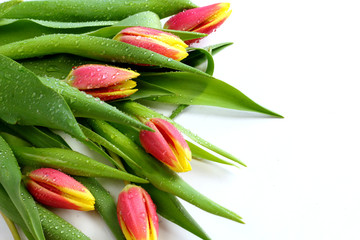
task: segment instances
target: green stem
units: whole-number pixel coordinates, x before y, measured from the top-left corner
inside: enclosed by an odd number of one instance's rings
[[[21,240],[21,238],[14,223],[1,212],[0,211],[0,216],[1,214],[6,223],[12,235],[14,240]]]
[[[114,161],[115,161],[122,167],[122,171],[127,172],[125,169],[125,168],[122,162],[121,161],[120,157],[114,153],[110,151],[108,151],[110,156],[112,157]],[[125,180],[123,181],[125,185],[129,184],[132,182]]]
[[[181,105],[178,105],[176,109],[174,109],[172,113],[169,117],[170,119],[174,119],[176,117],[188,107],[191,105],[183,104],[179,104]]]

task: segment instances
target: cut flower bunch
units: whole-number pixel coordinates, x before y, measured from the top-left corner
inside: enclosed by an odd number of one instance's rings
[[[55,214],[53,208],[62,208],[78,211],[96,211],[109,228],[115,239],[138,240],[153,240],[159,238],[159,224],[158,215],[178,225],[201,239],[211,239],[183,206],[179,198],[207,212],[240,223],[244,223],[239,215],[204,196],[181,178],[181,173],[192,171],[192,160],[204,160],[234,166],[247,166],[236,157],[195,134],[174,120],[184,109],[193,105],[203,105],[257,113],[274,117],[283,117],[257,104],[237,89],[223,81],[212,76],[215,68],[213,55],[232,44],[228,42],[199,48],[194,45],[212,33],[226,21],[231,14],[230,3],[221,3],[199,6],[188,0],[116,0],[32,0],[28,1],[13,0],[0,3],[0,210],[15,240],[21,238],[17,231],[19,227],[29,240],[43,240],[90,239],[86,234]],[[125,186],[115,199],[97,178],[114,179]],[[86,148],[97,153],[99,159],[74,151],[68,141],[71,136]],[[166,116],[149,107],[157,104],[174,106],[171,116]]]

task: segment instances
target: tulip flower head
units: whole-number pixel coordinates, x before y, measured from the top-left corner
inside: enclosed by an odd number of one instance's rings
[[[57,170],[50,168],[40,168],[29,173],[25,181],[26,186],[28,190],[34,198],[37,201],[45,205],[58,208],[73,209],[75,210],[86,211],[94,210],[95,199],[88,189],[81,184],[73,178],[66,174]]]
[[[158,236],[158,219],[156,211],[156,207],[153,202],[149,194],[142,188],[136,185],[128,184],[121,192],[118,197],[117,210],[118,221],[126,239],[129,240],[157,240]]]
[[[230,16],[231,12],[230,7],[230,3],[218,3],[207,6],[196,8],[191,9],[181,12],[177,14],[172,17],[165,23],[164,28],[167,29],[186,31],[190,31],[202,33],[209,34],[216,30],[219,26],[223,24],[226,19]],[[185,43],[190,44],[200,40],[198,39],[190,40]]]
[[[192,158],[190,149],[187,143],[181,134],[172,124],[167,121],[163,119],[157,118],[153,118],[144,123],[156,131],[152,132],[143,130],[140,131],[140,141],[145,150],[166,165],[171,169],[177,172],[185,172],[191,170],[191,166],[189,162]]]
[[[136,86],[136,82],[129,79],[136,78],[139,74],[133,71],[127,69],[97,64],[87,64],[78,67],[74,67],[65,80],[68,84],[81,90],[95,97],[97,97],[104,101],[113,100],[126,97],[136,92],[138,89],[132,89]]]
[[[182,60],[188,56],[186,49],[187,45],[177,36],[166,32],[150,28],[142,27],[129,27],[119,32],[114,38],[116,40],[130,44],[139,47],[147,49],[160,54],[178,61]]]

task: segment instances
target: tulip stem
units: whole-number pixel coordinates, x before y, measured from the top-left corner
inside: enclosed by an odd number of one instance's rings
[[[172,113],[169,117],[170,119],[174,119],[176,117],[188,107],[191,105],[183,104],[179,104],[181,105],[178,105],[176,109],[174,109]]]
[[[109,150],[108,151],[109,155],[113,158],[115,162],[116,162],[122,167],[122,171],[127,172],[125,169],[125,168],[119,156],[113,152]],[[125,180],[123,181],[125,185],[127,185],[131,183],[130,181]]]
[[[7,217],[1,212],[0,211],[0,216],[1,214],[8,227],[12,235],[14,240],[21,240],[21,238],[14,223]]]
[[[121,160],[118,156],[118,155],[113,152],[109,150],[108,151],[109,154],[113,159],[119,166],[117,166],[119,170],[120,169],[125,172],[128,172],[125,169],[125,168]]]

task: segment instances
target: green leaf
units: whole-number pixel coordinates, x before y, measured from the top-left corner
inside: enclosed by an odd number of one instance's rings
[[[28,240],[34,240],[34,238],[31,233],[19,212],[9,197],[7,193],[1,184],[0,185],[0,212],[1,212],[16,224],[21,228]]]
[[[112,38],[118,33],[124,29],[129,27],[136,26],[141,26],[148,27],[166,32],[171,33],[177,36],[183,40],[184,41],[200,38],[207,36],[206,34],[194,32],[184,31],[174,30],[164,29],[160,27],[162,26],[156,26],[156,24],[150,25],[152,24],[147,24],[151,26],[147,26],[144,24],[139,25],[139,24],[131,24],[126,25],[120,24],[115,24],[117,25],[102,28],[86,34],[91,36],[95,36],[107,38]]]
[[[63,98],[56,92],[48,87],[43,85],[39,78],[26,68],[10,59],[0,54],[0,118],[10,124],[32,125],[41,126],[62,130],[77,138],[85,138],[72,113],[69,107]]]
[[[7,18],[27,18],[47,20],[60,21],[80,22],[83,21],[99,21],[120,20],[139,12],[148,11],[152,11],[159,15],[162,18],[175,14],[183,10],[196,7],[196,5],[187,0],[164,0],[160,1],[156,0],[139,0],[135,1],[121,0],[116,1],[106,0],[99,1],[95,0],[64,0],[60,1],[54,0],[40,0],[36,1],[26,1],[14,7],[2,17]]]
[[[205,72],[211,76],[213,75],[215,66],[214,60],[211,53],[211,49],[206,50],[201,48],[189,48],[190,52],[193,51],[197,51],[204,55],[206,60],[207,60],[207,66]],[[177,108],[173,111],[169,118],[172,119],[173,119],[186,109],[186,108],[190,106],[189,104],[179,104]]]
[[[39,216],[44,233],[47,240],[73,240],[76,235],[76,239],[83,240],[91,240],[87,236],[70,224],[50,211],[38,204],[37,203],[34,207],[39,214]],[[4,214],[18,225],[22,230],[25,234],[28,240],[35,240],[29,232],[26,224],[19,213],[6,192],[4,188],[0,184],[0,209]]]
[[[11,0],[6,2],[0,3],[0,18],[9,11],[15,6],[22,2],[24,0]]]
[[[163,88],[174,93],[172,96],[163,96],[156,98],[156,101],[177,104],[200,105],[206,105],[245,111],[249,111],[261,113],[277,117],[281,117],[280,115],[269,110],[261,106],[253,101],[237,89],[222,81],[208,75],[200,76],[196,74],[181,72],[167,72],[165,73],[145,73],[138,77],[138,81],[144,81]],[[149,100],[153,100],[153,98],[149,98]]]
[[[19,22],[29,23],[33,23],[39,25],[49,28],[60,29],[73,29],[78,28],[97,27],[101,27],[113,25],[120,23],[122,21],[96,21],[76,22],[71,22],[51,21],[47,21],[34,19],[24,18],[22,19],[1,19],[0,22],[0,26],[3,26]]]
[[[86,235],[69,223],[52,212],[48,210],[39,204],[36,205],[36,206],[40,216],[42,225],[43,227],[45,236],[47,240],[72,240],[76,239],[81,240],[90,240],[90,238],[86,236]]]
[[[119,32],[123,29],[127,27],[134,26],[139,26],[155,28],[161,28],[161,24],[159,16],[157,14],[150,11],[147,11],[143,12],[137,13],[126,18],[120,21],[112,26],[105,27],[89,32],[86,33],[87,35],[108,38],[112,38]]]
[[[76,23],[60,22],[55,22],[38,20],[32,19],[0,19],[0,45],[2,45],[17,41],[33,38],[38,36],[45,35],[60,33],[65,34],[81,34],[95,30],[105,26],[109,26],[118,22],[116,21],[107,21],[85,22]]]
[[[98,177],[111,178],[130,181],[142,183],[147,183],[147,181],[143,179],[111,167],[77,152],[71,150],[55,148],[38,148],[28,147],[12,146],[13,150],[16,157],[21,165],[33,167],[48,167],[58,169],[60,169],[68,174],[91,177]]]
[[[91,126],[94,130],[96,132],[105,138],[117,147],[123,151],[124,155],[120,155],[132,169],[136,175],[141,176],[148,179],[150,183],[160,190],[173,194],[204,210],[216,215],[220,216],[242,223],[241,217],[207,198],[195,190],[191,186],[181,179],[178,175],[163,164],[148,154],[140,147],[130,139],[106,122],[97,120],[89,120]],[[132,161],[126,161],[129,157]],[[132,164],[133,160],[137,165]]]
[[[207,61],[207,66],[205,72],[210,75],[212,76],[214,72],[215,65],[214,60],[212,56],[212,52],[211,48],[206,49],[200,48],[191,48],[187,49],[191,52],[191,51],[195,51],[199,52],[204,56],[206,61]]]
[[[105,147],[105,144],[109,150],[109,148],[113,147],[113,150],[118,150],[118,149],[105,139],[101,137],[101,136],[94,132],[90,129],[82,125],[80,125],[85,135],[91,141],[87,141],[88,143],[87,145],[84,140],[83,144],[84,143],[85,144],[91,149],[97,152],[101,155],[108,160],[119,169],[123,171],[125,171],[125,170],[121,164],[116,161],[103,150],[102,148],[95,144],[96,143]]]
[[[35,208],[39,214],[39,216],[44,233],[47,240],[73,240],[75,235],[79,240],[91,240],[84,235],[84,234],[69,223],[64,220],[45,208],[36,203]],[[26,224],[19,213],[6,192],[4,188],[0,184],[0,210],[9,218],[19,226],[25,234],[28,240],[35,240],[30,233]]]
[[[157,28],[161,28],[161,23],[157,14],[148,11],[135,14],[120,21],[99,21],[77,22],[69,22],[47,21],[32,19],[0,19],[0,32],[2,33],[0,36],[0,45],[36,37],[39,36],[59,33],[66,34],[64,33],[73,34],[85,34],[103,37],[107,37],[111,38],[118,33],[116,30],[120,26],[140,26]],[[119,31],[126,27],[121,27]]]
[[[172,112],[170,116],[169,117],[170,119],[174,119],[176,117],[188,107],[191,105],[185,104],[179,104]]]
[[[113,233],[117,240],[125,240],[125,238],[120,227],[117,216],[117,209],[114,201],[112,197],[109,193],[97,180],[93,178],[79,177],[75,177],[75,179],[83,184],[92,194],[95,198],[95,209],[102,217],[110,229]]]
[[[100,61],[93,60],[88,58],[67,54],[56,54],[54,55],[50,55],[39,58],[33,58],[18,60],[22,65],[33,72],[40,77],[52,78],[61,79],[65,79],[74,66],[78,66],[88,64],[105,64]]]
[[[140,184],[150,195],[154,203],[157,207],[156,209],[158,214],[183,228],[199,237],[200,239],[210,240],[210,238],[204,231],[200,226],[192,217],[187,211],[177,198],[173,195],[158,189],[151,184]]]
[[[26,126],[14,125],[8,124],[0,120],[0,129],[7,132],[11,134],[14,134],[19,137],[27,141],[33,145],[33,146],[40,147],[51,147],[64,148],[68,148],[68,146],[66,142],[59,136],[49,130],[42,129],[32,126]]]
[[[202,71],[149,50],[118,41],[99,37],[83,35],[67,34],[51,34],[21,41],[15,42],[0,46],[0,54],[2,54],[16,60],[61,53],[67,53],[102,61],[109,62],[114,62],[144,64],[153,65],[183,71],[197,73],[201,75],[206,75]]]
[[[187,141],[188,144],[192,153],[192,157],[196,159],[202,160],[206,160],[215,162],[228,165],[235,166],[234,164],[224,160],[205,150],[196,145],[191,142]]]
[[[100,135],[88,128],[86,128],[85,131],[84,131],[88,138],[94,142],[102,146],[108,150],[108,151],[120,156],[125,156],[123,157],[128,159],[126,160],[130,162],[134,165],[138,167],[140,167],[139,165],[130,158],[125,155],[122,151],[109,141]],[[117,159],[113,158],[113,162],[114,161],[118,163],[115,164],[117,168],[121,169],[121,170],[125,171],[124,167],[123,167],[121,162],[118,162],[117,161]],[[134,131],[138,131],[136,129],[132,128]],[[125,125],[121,125],[119,126],[123,126]]]
[[[77,117],[82,117],[99,119],[133,126],[142,129],[149,129],[149,127],[134,119],[110,105],[83,92],[73,87],[62,81],[52,78],[40,78],[43,84],[44,84],[60,94],[63,97],[70,107],[73,113]]]
[[[130,100],[128,99],[135,100],[145,98],[155,98],[161,96],[166,96],[173,95],[173,93],[165,89],[160,86],[154,85],[150,83],[148,83],[144,81],[141,81],[137,82],[137,87],[138,91],[135,93],[124,99],[115,100],[117,101]]]
[[[0,183],[4,188],[6,192],[20,214],[27,227],[35,239],[41,239],[45,240],[42,229],[39,216],[37,211],[35,207],[35,203],[32,197],[27,191],[21,181],[22,176],[17,161],[14,156],[9,146],[0,135]]]
[[[14,240],[21,240],[21,238],[18,232],[14,222],[11,220],[0,211],[0,216],[2,216],[10,231]]]
[[[233,44],[232,42],[226,42],[218,44],[217,44],[201,48],[188,48],[188,50],[189,56],[183,60],[181,61],[189,65],[195,67],[196,67],[208,60],[207,52],[212,54],[210,55],[214,55],[221,51],[227,47]],[[202,51],[205,50],[206,52]],[[202,49],[204,50],[199,50]]]

